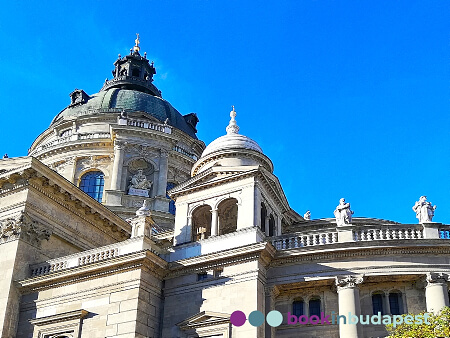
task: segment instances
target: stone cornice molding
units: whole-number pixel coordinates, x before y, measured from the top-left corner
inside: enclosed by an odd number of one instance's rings
[[[30,156],[34,157],[42,161],[47,158],[60,154],[66,155],[83,150],[90,150],[93,148],[100,148],[104,149],[113,147],[113,143],[111,139],[105,139],[87,139],[83,139],[75,141],[71,141],[64,143],[60,144],[56,144],[52,146],[42,150],[30,152]]]
[[[32,325],[40,326],[52,324],[76,319],[81,319],[87,316],[89,312],[85,310],[81,309],[79,310],[78,310],[67,312],[60,314],[52,315],[44,317],[29,320]]]
[[[111,236],[111,229],[113,232],[113,236],[119,240],[127,239],[132,227],[124,220],[92,198],[87,195],[78,188],[38,160],[32,157],[25,157],[11,160],[5,163],[13,168],[6,173],[0,174],[0,195],[3,195],[3,187],[7,184],[11,182],[22,184],[27,184],[31,187],[75,214],[85,219],[93,225]]]
[[[336,276],[335,279],[335,283],[338,292],[341,290],[351,288],[355,288],[360,284],[362,283],[364,279],[364,275],[349,275],[345,276]]]
[[[397,243],[390,242],[391,246],[386,246],[386,242],[381,242],[377,248],[373,242],[358,242],[330,244],[326,247],[316,247],[311,250],[305,250],[305,248],[299,248],[290,250],[278,251],[271,266],[280,266],[286,264],[295,264],[299,262],[318,261],[339,260],[349,258],[377,256],[393,256],[415,254],[426,254],[433,255],[437,254],[450,255],[450,242],[441,240],[427,240],[427,244],[422,240],[407,240],[407,243],[402,239]],[[405,248],[405,243],[410,245]],[[395,244],[399,245],[396,248]]]
[[[177,135],[173,133],[169,134],[159,131],[152,129],[142,128],[130,126],[112,125],[111,124],[110,129],[111,134],[115,134],[119,135],[125,139],[128,137],[144,137],[142,138],[148,140],[150,139],[164,141],[174,143],[176,143],[178,139]]]
[[[168,195],[173,198],[184,195],[218,186],[223,185],[227,183],[241,180],[250,177],[254,177],[258,169],[253,169],[248,171],[234,170],[228,170],[224,167],[225,168],[210,168],[196,176],[170,190]],[[230,175],[216,180],[210,181],[201,181],[210,175],[213,178],[225,174]],[[254,183],[251,184],[254,186]]]
[[[255,244],[218,252],[181,260],[169,263],[169,267],[170,271],[166,278],[173,278],[179,276],[203,271],[225,266],[238,264],[249,261],[259,260],[262,264],[267,266],[275,253],[275,249],[267,242]]]
[[[270,159],[265,155],[261,153],[254,150],[246,149],[245,152],[241,149],[225,149],[227,150],[218,151],[210,154],[205,157],[201,158],[196,162],[192,172],[192,177],[196,176],[199,170],[205,165],[211,162],[214,162],[223,158],[240,157],[245,157],[254,159],[258,162],[262,162],[266,164],[264,167],[270,172],[273,171],[273,165]]]

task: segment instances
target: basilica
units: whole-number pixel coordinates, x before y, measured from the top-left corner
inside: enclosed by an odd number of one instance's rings
[[[111,79],[106,79],[98,93],[92,94],[76,88],[70,95],[70,102],[31,145],[28,156],[0,159],[0,260],[3,271],[0,277],[0,331],[3,338],[268,338],[315,337],[342,338],[385,337],[387,332],[383,324],[339,322],[293,323],[288,316],[359,315],[399,315],[404,313],[437,312],[449,305],[450,245],[450,226],[432,221],[435,208],[423,195],[409,212],[416,212],[418,224],[402,224],[381,219],[356,217],[345,199],[336,202],[335,218],[311,219],[309,211],[302,216],[291,208],[278,179],[273,173],[274,165],[255,140],[245,136],[238,126],[239,114],[232,108],[228,125],[213,131],[218,137],[207,146],[196,136],[199,120],[195,112],[183,115],[166,100],[152,81],[157,69],[141,52],[139,37],[128,55],[120,56],[113,63]],[[257,325],[248,316],[257,310],[264,315],[277,311],[283,319],[274,326],[268,318]],[[236,310],[244,314],[244,322],[238,324],[231,319]]]

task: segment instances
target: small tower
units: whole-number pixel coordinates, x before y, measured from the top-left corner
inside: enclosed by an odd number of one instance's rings
[[[140,55],[140,43],[139,34],[137,34],[137,38],[135,40],[135,45],[130,50],[130,54],[123,57],[119,54],[118,58],[114,63],[115,69],[112,71],[113,79],[105,81],[102,91],[112,88],[138,89],[152,95],[161,97],[161,92],[152,84],[153,80],[153,76],[157,73],[152,61],[150,64],[145,52],[144,57]]]
[[[207,247],[211,244],[211,250],[217,250],[219,244],[227,248],[261,241],[268,237],[275,236],[281,234],[281,225],[285,218],[284,214],[290,209],[278,179],[273,173],[273,164],[255,141],[246,136],[239,134],[239,127],[236,121],[236,112],[233,105],[230,115],[230,120],[226,130],[226,135],[219,137],[206,147],[198,161],[194,164],[191,174],[192,178],[184,184],[180,185],[169,191],[169,195],[175,200],[177,211],[175,219],[174,242],[178,244],[190,242],[198,242],[202,247],[202,253],[208,251]]]

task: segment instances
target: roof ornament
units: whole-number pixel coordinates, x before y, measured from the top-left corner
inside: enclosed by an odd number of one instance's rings
[[[236,134],[240,133],[239,132],[239,127],[237,124],[235,119],[236,115],[235,107],[233,105],[232,107],[232,111],[230,112],[230,116],[231,118],[229,123],[227,127],[226,128],[227,135]]]
[[[137,37],[135,40],[135,47],[134,45],[133,49],[135,52],[139,52],[140,49],[139,44],[140,42],[139,37],[139,33],[136,33]]]

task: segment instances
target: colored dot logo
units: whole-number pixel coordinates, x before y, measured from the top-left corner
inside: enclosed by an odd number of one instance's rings
[[[265,317],[261,311],[253,311],[249,314],[248,319],[249,324],[255,327],[258,327],[264,324],[264,320],[266,320],[267,324],[273,327],[277,327],[282,324],[283,319],[283,315],[278,311],[274,310],[269,312]],[[233,326],[239,327],[245,324],[247,318],[245,314],[241,311],[234,311],[230,317],[230,321]]]
[[[230,321],[232,325],[239,327],[243,325],[245,323],[246,319],[246,315],[241,311],[235,311],[231,314],[230,319]]]

